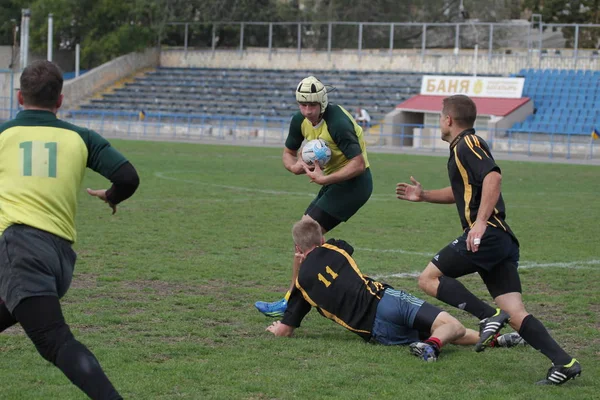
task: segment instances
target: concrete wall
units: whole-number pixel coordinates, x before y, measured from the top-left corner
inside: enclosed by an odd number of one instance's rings
[[[11,109],[16,109],[17,105],[17,101],[16,90],[19,86],[20,73],[15,73],[8,70],[0,70],[0,120],[7,120],[14,116],[15,112],[11,113]]]
[[[407,112],[400,109],[395,109],[395,110],[387,114],[384,119],[384,127],[383,132],[384,136],[384,140],[380,140],[382,144],[390,144],[396,146],[413,146],[415,141],[420,139],[416,138],[412,139],[415,132],[415,127],[401,127],[400,124],[424,124],[424,119],[422,113]]]
[[[353,70],[411,71],[427,73],[469,73],[507,75],[511,73],[518,73],[521,69],[530,67],[534,68],[583,69],[600,70],[600,56],[575,59],[566,55],[558,57],[543,57],[533,54],[494,55],[490,58],[488,54],[480,52],[474,64],[473,50],[461,50],[457,55],[451,50],[441,50],[435,49],[436,53],[422,57],[419,50],[395,50],[390,54],[388,50],[362,50],[360,57],[356,50],[344,50],[334,51],[329,55],[325,52],[303,50],[299,58],[296,51],[273,49],[270,54],[267,48],[250,48],[241,53],[235,50],[188,50],[163,50],[160,59],[160,65],[166,67],[252,68],[277,69],[324,70],[328,69]]]
[[[130,121],[96,120],[86,119],[68,119],[68,121],[94,130],[107,138],[117,138],[133,140],[146,140],[211,143],[242,145],[275,146],[279,147],[283,146],[288,131],[279,127],[240,127],[235,122],[195,125],[168,123],[150,123],[130,120]],[[539,140],[519,140],[519,138],[496,138],[491,142],[494,154],[501,153],[520,154],[532,156],[561,157],[576,159],[598,160],[600,153],[600,141],[591,141],[585,138],[571,141],[567,140],[558,142],[556,135],[550,142],[548,135],[540,135]],[[368,144],[369,150],[390,152],[401,151],[414,152],[418,154],[448,154],[448,144],[440,140],[438,146],[415,148],[410,145],[402,146],[399,142],[395,146],[377,141]],[[427,135],[439,135],[439,130],[435,132],[426,132]],[[419,129],[415,129],[415,135],[421,134]],[[403,112],[397,109],[399,115]],[[481,130],[478,134],[485,134]]]
[[[20,70],[20,48],[16,47],[13,51],[12,46],[0,46],[0,69],[7,69],[12,64],[13,71]],[[62,71],[69,72],[75,70],[75,50],[53,50],[53,62],[59,66]],[[37,60],[45,60],[47,56],[47,52],[39,53],[29,52],[28,61],[30,63]]]
[[[89,98],[95,93],[108,87],[116,82],[129,76],[142,69],[158,66],[160,53],[158,49],[149,49],[144,52],[125,55],[111,61],[89,71],[86,74],[65,82],[63,89],[64,98],[63,109],[74,109],[85,99]]]
[[[288,133],[279,127],[268,127],[240,126],[234,121],[229,122],[221,121],[214,124],[209,123],[192,125],[184,123],[180,124],[171,122],[165,123],[152,123],[129,120],[125,121],[69,118],[69,122],[91,129],[105,137],[138,140],[154,140],[196,142],[207,142],[226,143],[242,145],[250,144],[283,146]]]
[[[19,55],[19,50],[17,47],[14,51],[15,53],[13,57],[13,50],[12,46],[0,46],[0,70],[7,69],[11,68],[11,62],[13,70],[18,67]]]

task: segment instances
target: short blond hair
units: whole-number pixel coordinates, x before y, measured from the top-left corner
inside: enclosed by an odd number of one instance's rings
[[[321,226],[315,221],[311,219],[302,219],[294,224],[292,230],[292,234],[294,242],[303,252],[313,247],[321,245],[323,236]]]

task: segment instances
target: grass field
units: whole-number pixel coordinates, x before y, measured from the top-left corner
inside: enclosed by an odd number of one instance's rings
[[[540,387],[532,384],[545,376],[550,361],[533,349],[495,349],[476,354],[471,348],[446,346],[438,363],[427,364],[410,355],[407,348],[371,345],[312,311],[292,339],[276,338],[264,331],[271,321],[253,309],[255,300],[277,300],[288,285],[293,250],[290,230],[318,189],[304,176],[293,176],[281,166],[281,149],[188,144],[116,141],[112,141],[134,164],[142,176],[140,190],[112,216],[107,206],[82,192],[77,223],[80,237],[75,247],[79,255],[73,285],[63,301],[65,315],[78,339],[90,347],[121,394],[128,399],[533,399],[593,399],[600,393],[600,229],[600,167],[501,161],[504,179],[503,188],[509,223],[521,241],[522,278],[527,309],[544,322],[557,340],[583,364],[583,377],[560,387]],[[396,287],[408,290],[435,304],[442,304],[418,291],[415,277],[393,275],[421,271],[433,254],[461,233],[455,206],[416,204],[395,200],[395,184],[414,175],[428,189],[447,185],[446,158],[373,153],[369,154],[375,184],[374,195],[358,214],[327,236],[343,238],[355,246],[355,258],[364,273],[376,275]],[[80,399],[85,398],[57,369],[42,359],[19,327],[0,334],[0,399]],[[478,277],[461,280],[478,295],[490,299]],[[109,183],[90,171],[83,187],[104,188]],[[442,306],[474,329],[477,321],[466,313]]]

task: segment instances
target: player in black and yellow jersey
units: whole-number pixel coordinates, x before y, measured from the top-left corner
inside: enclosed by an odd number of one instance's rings
[[[78,193],[87,167],[101,174],[113,183],[109,190],[88,189],[88,193],[108,203],[114,214],[119,203],[132,195],[140,184],[137,172],[128,160],[97,133],[59,120],[55,115],[62,103],[62,74],[56,65],[47,61],[36,61],[24,69],[20,78],[19,102],[24,108],[15,119],[0,125],[0,288],[0,332],[18,322],[44,358],[58,367],[69,379],[92,399],[121,399],[93,354],[74,338],[63,316],[59,300],[67,291],[71,282],[76,256],[71,246],[76,241],[75,219]]]
[[[313,306],[320,314],[367,340],[386,345],[409,345],[411,353],[427,361],[436,361],[442,346],[447,343],[470,345],[477,343],[479,335],[476,331],[465,328],[458,320],[434,306],[405,292],[374,280],[362,274],[352,256],[353,247],[344,241],[331,239],[325,243],[320,225],[312,219],[302,219],[293,226],[292,233],[296,248],[296,257],[300,265],[298,276],[282,320],[271,325],[266,329],[277,336],[291,336]],[[502,338],[495,341],[495,345],[508,347],[507,341]],[[510,337],[512,341],[520,338]]]
[[[283,163],[286,169],[296,175],[305,174],[314,182],[322,186],[316,197],[306,209],[304,217],[318,222],[324,233],[329,231],[355,214],[370,198],[373,188],[372,178],[362,128],[358,125],[349,112],[342,107],[328,102],[326,87],[316,78],[311,76],[301,80],[296,90],[296,99],[300,109],[292,118],[283,154]],[[331,158],[322,171],[318,164],[312,169],[302,161],[302,157],[298,157],[298,152],[304,140],[310,141],[314,139],[322,139],[326,141],[332,153]],[[280,317],[285,310],[290,293],[294,286],[298,271],[299,264],[294,260],[290,288],[285,297],[277,302],[256,302],[255,307],[267,316]]]
[[[419,278],[419,286],[428,294],[448,304],[466,311],[480,319],[481,337],[475,347],[476,351],[482,351],[488,343],[507,322],[517,331],[525,341],[548,357],[554,363],[540,384],[561,384],[581,374],[580,363],[564,351],[551,337],[542,323],[526,311],[522,300],[520,279],[518,271],[519,251],[519,242],[506,222],[505,206],[501,193],[501,171],[492,156],[489,146],[473,129],[477,111],[474,103],[468,96],[456,95],[444,99],[440,120],[442,139],[450,144],[450,156],[447,164],[450,186],[436,190],[424,190],[419,182],[411,177],[412,184],[399,183],[396,189],[397,197],[404,200],[448,204],[456,203],[464,233],[434,256]],[[493,308],[471,293],[456,278],[476,272],[480,275],[498,308]]]

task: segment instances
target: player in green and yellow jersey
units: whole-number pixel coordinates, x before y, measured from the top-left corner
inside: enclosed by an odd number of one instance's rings
[[[15,119],[0,125],[0,300],[0,332],[18,322],[44,359],[56,365],[69,379],[92,399],[122,399],[108,379],[94,355],[82,344],[75,339],[64,319],[59,299],[66,293],[71,283],[76,257],[71,245],[76,241],[75,219],[78,195],[86,167],[98,172],[113,183],[109,190],[87,190],[89,194],[107,202],[115,214],[117,204],[131,196],[139,186],[139,177],[131,163],[96,132],[58,120],[56,113],[62,103],[63,75],[56,65],[47,61],[36,61],[23,70],[20,80],[19,102],[24,108]]]
[[[339,105],[329,104],[325,86],[315,77],[311,76],[302,80],[297,87],[295,96],[300,109],[292,118],[283,154],[283,163],[286,169],[296,175],[307,174],[312,182],[319,184],[322,188],[306,210],[303,218],[318,222],[324,234],[346,221],[360,209],[371,196],[373,185],[362,128],[358,125],[349,112]],[[312,170],[298,155],[302,142],[314,139],[323,139],[328,145],[332,153],[331,158],[322,171],[317,162]],[[290,294],[298,275],[299,263],[294,259],[291,285],[284,298],[272,303],[259,301],[255,305],[260,312],[271,317],[281,317],[285,311]]]

